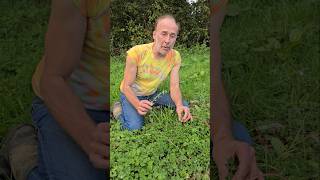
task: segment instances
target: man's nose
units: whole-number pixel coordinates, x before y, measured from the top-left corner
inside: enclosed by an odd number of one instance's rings
[[[166,43],[169,43],[170,41],[170,35],[165,36],[165,39],[164,39]]]

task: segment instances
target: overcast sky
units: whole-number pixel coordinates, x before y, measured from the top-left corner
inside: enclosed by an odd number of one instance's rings
[[[197,0],[187,0],[187,2],[192,3],[193,2],[197,2]]]

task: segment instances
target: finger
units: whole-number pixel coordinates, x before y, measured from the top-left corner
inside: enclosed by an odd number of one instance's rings
[[[100,143],[91,143],[92,152],[91,154],[93,153],[105,158],[109,158],[109,150],[108,146]]]
[[[249,176],[251,177],[248,179],[253,180],[264,180],[263,174],[261,173],[262,174],[257,174],[253,176]]]
[[[253,160],[252,156],[253,152],[253,148],[249,145],[245,143],[241,143],[241,149],[240,147],[236,153],[239,160],[239,164],[238,169],[235,174],[234,178],[237,179],[245,179],[247,176],[250,170],[252,161]]]
[[[145,103],[149,105],[149,106],[153,106],[154,103],[150,102],[152,101],[145,100]]]
[[[110,127],[109,123],[105,122],[101,123],[98,123],[97,128],[103,131],[104,132],[109,132],[110,131]]]
[[[149,104],[145,103],[142,103],[140,107],[142,107],[146,109],[151,110],[152,108]]]
[[[251,165],[251,169],[249,177],[250,177],[250,180],[262,180],[264,179],[263,174],[257,166],[256,162],[256,158],[254,154],[253,156],[253,159]]]
[[[228,173],[228,169],[225,163],[224,162],[222,166],[222,164],[218,165],[219,179],[221,180],[225,180],[227,178],[229,171]]]
[[[258,175],[257,179],[260,180],[264,180],[264,177],[262,171],[260,175]]]
[[[147,112],[142,111],[138,110],[138,114],[143,115],[145,115]]]
[[[146,112],[149,111],[145,108],[141,106],[137,108],[142,112]]]
[[[147,104],[141,104],[141,107],[145,108],[147,112],[148,111],[152,109],[152,107]]]
[[[213,156],[214,156],[214,160],[218,169],[219,179],[221,180],[225,180],[227,177],[229,173],[229,168],[228,170],[227,162],[228,158],[224,158],[223,156],[215,156],[217,155],[217,151]]]
[[[146,100],[142,100],[141,103],[144,104],[148,105],[149,106],[153,106],[153,103],[150,101]]]
[[[187,117],[189,112],[188,109],[184,108],[183,110],[184,114],[183,116],[183,120],[186,120]]]
[[[103,132],[101,129],[97,128],[97,130],[92,134],[92,138],[91,143],[97,143],[101,144],[108,145],[110,144],[109,140],[110,141],[109,135],[111,134],[108,132]]]
[[[90,156],[90,160],[94,167],[101,169],[108,169],[110,168],[109,164],[109,160],[101,157],[101,156],[94,154]]]
[[[187,120],[186,121],[192,120],[191,119],[192,117],[190,111],[188,114]]]
[[[190,113],[188,112],[186,112],[184,116],[184,117],[183,121],[186,122],[190,119]],[[186,116],[186,117],[185,118],[185,116]]]
[[[188,121],[192,119],[192,115],[191,115],[190,111],[188,111],[188,115],[187,120]]]
[[[100,142],[105,145],[110,145],[110,142],[109,133],[101,133],[100,136]]]
[[[260,171],[260,173],[254,176],[250,177],[250,180],[264,180],[264,177],[262,173]]]
[[[183,112],[179,111],[177,112],[179,121],[183,122],[181,116],[182,116],[181,113]]]

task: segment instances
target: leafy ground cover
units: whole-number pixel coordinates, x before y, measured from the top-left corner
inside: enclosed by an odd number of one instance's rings
[[[319,85],[320,70],[319,57],[319,1],[307,0],[303,1],[293,0],[276,1],[232,0],[230,5],[228,15],[222,29],[221,37],[224,66],[223,71],[229,96],[231,101],[233,117],[245,123],[254,139],[259,167],[266,173],[266,179],[315,179],[319,178],[319,129],[320,106]]]
[[[111,178],[118,179],[198,179],[209,179],[210,150],[209,125],[209,83],[210,79],[209,74],[209,48],[199,46],[188,49],[182,48],[180,51],[182,58],[182,66],[180,72],[181,86],[183,97],[190,103],[190,107],[194,120],[183,125],[179,121],[174,109],[154,109],[145,117],[145,125],[143,129],[135,132],[121,131],[119,121],[112,121],[111,126]],[[119,101],[119,86],[123,76],[124,62],[125,56],[120,56],[111,59],[111,76],[111,102]],[[159,88],[163,91],[168,90],[168,80]]]
[[[222,41],[224,64],[224,76],[231,102],[233,116],[247,126],[255,142],[256,153],[259,166],[267,175],[266,179],[317,179],[319,175],[319,106],[319,68],[319,0],[285,0],[281,1],[269,0],[231,0],[233,4],[222,30]],[[33,95],[30,83],[32,73],[43,52],[44,37],[49,13],[49,1],[23,0],[18,2],[10,1],[0,1],[0,125],[0,138],[4,135],[9,127],[22,122],[31,122],[30,105]],[[181,136],[177,136],[174,143],[178,146],[186,142],[185,147],[190,149],[192,153],[197,155],[197,150],[192,149],[198,143],[192,143],[192,138],[197,139],[194,132],[188,132],[190,128],[185,127],[202,127],[199,120],[182,127],[173,120],[177,117],[168,109],[152,112],[149,116],[155,117],[155,122],[147,121],[146,127],[140,132],[135,132],[136,143],[124,132],[120,132],[118,122],[112,122],[112,128],[113,132],[111,141],[121,149],[119,143],[128,142],[129,146],[140,148],[140,154],[145,155],[141,148],[144,142],[155,142],[156,137],[148,137],[148,132],[161,132],[159,125],[164,125],[162,136],[172,135],[168,138],[161,138],[158,142],[168,149],[176,150],[174,145],[168,141],[173,141],[173,135],[190,135],[187,140],[182,141]],[[201,94],[204,81],[197,81],[202,74],[208,78],[207,70],[202,72],[194,68],[195,60],[189,60],[188,56],[193,57],[201,56],[201,53],[187,51],[185,59],[194,63],[182,68],[182,84],[184,97],[190,101],[195,100],[193,110],[198,119],[204,119],[209,116],[201,111],[208,98],[207,94]],[[113,102],[118,98],[118,84],[121,72],[116,76],[111,78],[112,93],[111,98]],[[196,177],[205,172],[195,170],[193,176],[187,168],[185,174],[183,167],[177,165],[181,170],[175,173],[182,177],[191,176]],[[118,72],[123,70],[123,65],[120,58],[115,57],[112,61],[112,70]],[[161,177],[167,173],[175,174],[164,168],[158,171]],[[145,161],[147,165],[155,156],[150,152]],[[149,146],[157,152],[164,151],[158,145]],[[121,167],[131,169],[122,172],[127,174],[132,173],[132,165]],[[170,125],[178,130],[171,132],[165,127]],[[110,174],[114,176],[120,172],[116,167]],[[170,157],[164,156],[166,164],[170,162]],[[114,156],[113,160],[122,158],[111,152]],[[185,154],[182,161],[191,155]],[[200,147],[207,146],[205,141]],[[121,150],[125,154],[129,150]],[[160,124],[160,119],[166,120]],[[194,168],[201,162],[196,162]],[[183,152],[188,153],[181,148]]]

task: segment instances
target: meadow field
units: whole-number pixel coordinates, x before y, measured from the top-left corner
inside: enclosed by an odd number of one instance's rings
[[[122,179],[209,179],[210,151],[210,134],[209,130],[210,100],[210,69],[209,48],[204,46],[196,46],[191,48],[178,48],[182,58],[182,66],[180,70],[180,86],[183,97],[190,105],[190,110],[194,119],[183,126],[179,120],[174,109],[167,108],[161,109],[154,108],[145,118],[145,125],[142,130],[131,132],[121,130],[120,121],[111,120],[110,148],[111,154],[111,178]],[[119,100],[119,88],[123,75],[125,56],[124,55],[111,58],[111,104]],[[160,87],[158,91],[169,92],[169,77]]]
[[[319,179],[319,152],[320,148],[319,131],[320,88],[319,35],[320,0],[285,0],[281,1],[269,0],[232,0],[221,34],[223,63],[223,75],[230,100],[233,118],[246,125],[255,143],[257,161],[260,168],[270,180],[286,179],[290,180]],[[134,132],[120,131],[120,122],[111,120],[111,177],[119,179],[129,177],[151,177],[162,179],[173,176],[177,179],[207,179],[209,172],[209,129],[208,124],[210,103],[209,98],[209,48],[200,45],[188,48],[181,46],[177,47],[183,57],[183,65],[181,69],[181,84],[183,97],[191,103],[191,111],[194,115],[194,120],[182,127],[172,109],[154,109],[146,118],[146,126],[140,131]],[[49,1],[24,0],[16,1],[0,1],[0,141],[10,127],[23,122],[31,122],[30,109],[31,100],[34,96],[31,86],[32,74],[43,53],[44,39],[49,13]],[[125,54],[111,58],[111,104],[119,99],[119,86],[123,73]],[[160,89],[165,91],[169,85],[166,81]],[[217,172],[213,171],[213,177],[217,178]]]

